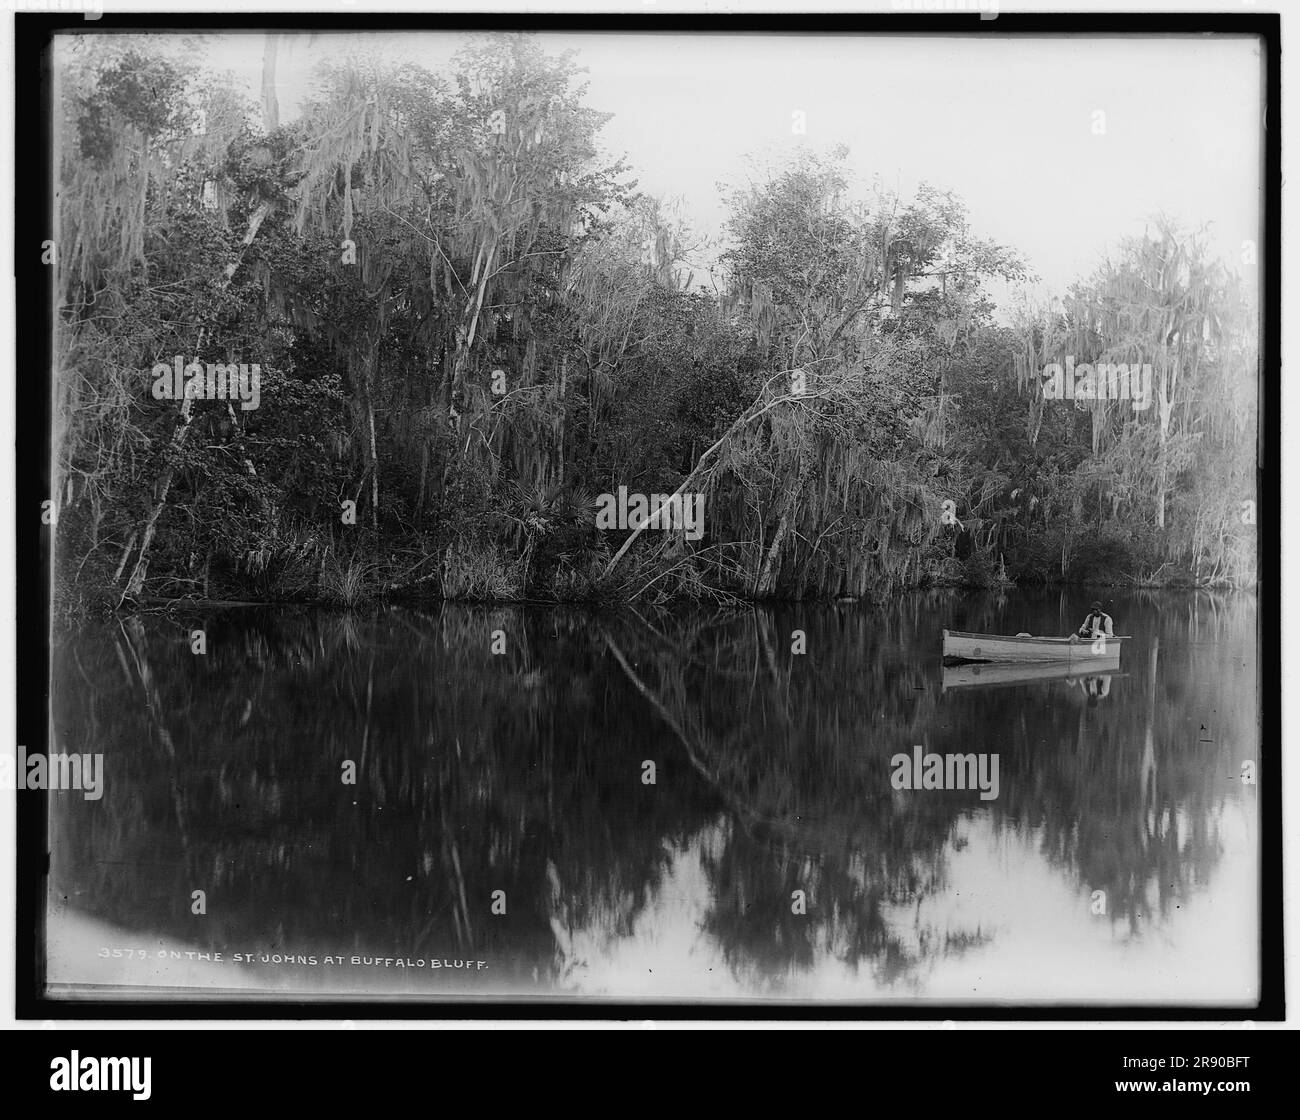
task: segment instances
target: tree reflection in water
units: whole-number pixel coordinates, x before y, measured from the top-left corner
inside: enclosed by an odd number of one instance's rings
[[[151,616],[84,626],[57,641],[53,697],[57,750],[106,753],[106,794],[100,802],[52,799],[52,920],[79,913],[130,931],[211,949],[490,959],[491,990],[544,995],[576,988],[600,959],[608,995],[640,990],[609,962],[663,919],[665,896],[689,893],[689,931],[750,995],[787,996],[830,967],[864,975],[883,995],[924,995],[935,962],[969,952],[997,954],[998,931],[957,915],[938,928],[921,921],[922,905],[949,892],[949,863],[981,820],[997,835],[1032,842],[1085,908],[1092,891],[1105,891],[1113,939],[1142,939],[1154,926],[1176,937],[1179,907],[1213,878],[1224,851],[1224,806],[1252,796],[1236,779],[1241,760],[1256,757],[1255,602],[1250,596],[1136,596],[1116,606],[1132,641],[1119,673],[946,690],[938,650],[938,630],[1064,632],[1075,605],[1054,597],[926,593],[875,610],[793,605],[771,609],[599,614],[570,609],[393,608],[362,615],[297,612],[233,613],[200,619]],[[974,791],[897,791],[890,787],[890,757],[919,743],[929,752],[998,753],[1002,792],[988,803]],[[336,975],[285,966],[276,983],[328,991]],[[207,655],[190,654],[189,631],[207,629]],[[366,982],[378,989],[412,982],[387,972]],[[193,889],[207,891],[207,915],[191,914]],[[493,891],[505,891],[507,914],[491,914]],[[492,631],[505,631],[506,653],[491,654]],[[356,763],[356,785],[342,781],[344,762]],[[645,785],[643,762],[655,762],[655,785]],[[682,879],[690,859],[702,874]]]

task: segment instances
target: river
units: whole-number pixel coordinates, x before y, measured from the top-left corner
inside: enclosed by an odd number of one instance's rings
[[[277,609],[95,620],[54,636],[54,750],[104,755],[103,796],[51,793],[48,981],[52,992],[290,992],[306,998],[349,997],[695,1000],[1251,1005],[1258,996],[1259,867],[1258,744],[1257,610],[1254,596],[1140,591],[1105,597],[1118,633],[1131,634],[1117,671],[1074,679],[1001,680],[943,669],[939,630],[1063,635],[1081,622],[1091,595],[1053,592],[909,593],[884,606],[787,604],[760,608],[591,611],[573,608],[441,606],[346,613]],[[996,757],[997,789],[897,789],[897,756],[926,752]]]

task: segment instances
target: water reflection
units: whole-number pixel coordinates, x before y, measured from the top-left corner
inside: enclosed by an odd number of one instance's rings
[[[106,753],[106,790],[102,801],[52,800],[51,982],[169,984],[306,992],[709,998],[1253,1001],[1258,873],[1254,788],[1240,782],[1241,762],[1256,755],[1255,603],[1251,597],[1136,596],[1113,609],[1133,638],[1114,673],[951,676],[940,660],[939,631],[1066,633],[1074,604],[1043,596],[914,595],[882,610],[790,606],[771,610],[597,614],[569,609],[389,609],[365,615],[275,612],[172,619],[155,616],[84,626],[57,642],[54,689],[57,750]],[[893,790],[889,759],[917,743],[932,753],[998,753],[1002,780],[995,802],[971,790]],[[207,630],[207,655],[190,654],[189,631]],[[178,959],[202,975],[175,981]]]

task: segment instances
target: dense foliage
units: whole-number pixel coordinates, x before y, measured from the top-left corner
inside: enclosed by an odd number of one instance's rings
[[[1046,580],[1252,584],[1258,314],[1245,288],[1194,236],[1161,223],[1062,299],[999,323],[988,289],[1026,276],[1015,252],[976,236],[957,197],[926,187],[908,200],[854,183],[844,151],[799,150],[728,197],[731,218],[710,272],[688,265],[690,233],[599,150],[604,115],[588,107],[576,64],[519,35],[469,45],[448,74],[355,61],[322,69],[315,98],[285,125],[271,95],[259,111],[143,39],[84,37],[62,59],[57,267],[61,308],[56,439],[58,576],[68,600],[178,598],[335,601],[409,593],[485,599],[867,596],[914,585]],[[1063,361],[1149,363],[1153,400],[1045,400],[1043,369]],[[182,360],[258,366],[258,407],[226,399],[157,399],[153,369]],[[600,495],[702,494],[704,533],[604,527]]]

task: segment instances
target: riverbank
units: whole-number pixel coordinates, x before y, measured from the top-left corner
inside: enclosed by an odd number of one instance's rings
[[[332,594],[310,594],[269,598],[223,598],[147,595],[125,598],[119,588],[103,587],[78,589],[55,598],[55,614],[73,618],[123,612],[287,608],[348,609],[376,605],[416,606],[442,603],[493,606],[581,606],[601,608],[642,605],[643,600],[596,593],[566,598],[509,595],[451,596],[425,590],[418,593],[408,589],[361,588],[346,600]],[[1113,580],[1000,581],[989,585],[964,582],[933,582],[893,588],[863,595],[810,595],[800,599],[774,595],[760,598],[712,588],[708,599],[720,605],[803,603],[846,606],[878,606],[902,594],[935,590],[963,593],[1051,590],[1076,590],[1082,595],[1124,593],[1134,591],[1254,591],[1255,587],[1239,587],[1228,581],[1197,582],[1190,574],[1167,575],[1156,581],[1131,576]],[[698,603],[701,596],[684,595],[655,597],[654,604],[668,606]]]

